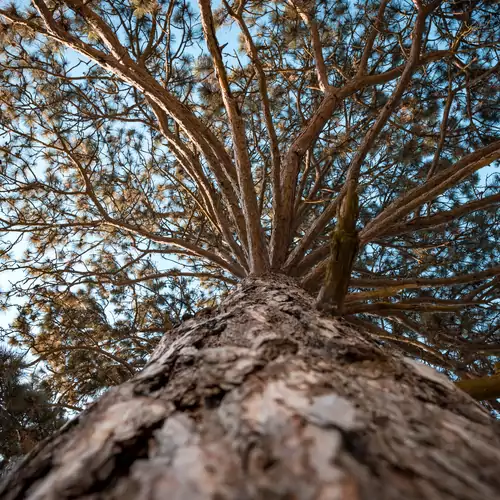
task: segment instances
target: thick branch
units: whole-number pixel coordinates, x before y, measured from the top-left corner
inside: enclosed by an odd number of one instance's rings
[[[267,81],[263,66],[259,58],[258,52],[247,25],[244,21],[241,11],[236,12],[225,2],[226,7],[231,15],[237,22],[242,32],[246,49],[257,75],[262,108],[265,123],[270,142],[272,166],[271,179],[272,183],[273,205],[274,214],[281,203],[281,188],[280,184],[281,174],[281,159],[277,136],[272,115],[267,86]],[[261,198],[261,204],[263,200],[263,192]]]
[[[250,271],[259,275],[268,268],[268,258],[262,237],[257,199],[253,180],[245,130],[245,125],[237,102],[231,91],[221,51],[217,41],[212,12],[209,0],[199,0],[202,23],[205,39],[213,60],[225,108],[227,112],[229,123],[231,129],[237,167],[237,173],[247,231],[248,245],[250,260]]]
[[[393,93],[387,102],[383,107],[375,122],[366,135],[351,163],[348,171],[345,184],[342,193],[349,197],[353,196],[358,184],[361,166],[374,144],[379,134],[398,105],[403,94],[410,82],[419,60],[421,48],[421,41],[425,26],[426,17],[425,13],[420,12],[417,16],[415,26],[412,32],[412,44],[408,61],[399,81]]]
[[[309,28],[311,34],[311,38],[315,61],[316,73],[320,89],[325,92],[329,89],[328,76],[323,54],[321,41],[316,21],[309,6],[305,3],[299,0],[290,0],[291,5],[295,6],[299,14]]]
[[[455,382],[455,385],[475,399],[480,400],[494,400],[500,398],[500,374],[496,374],[491,376],[474,379],[465,379]]]
[[[332,237],[330,255],[324,282],[317,299],[318,305],[322,308],[328,309],[333,306],[336,313],[341,314],[343,310],[344,301],[348,289],[351,272],[359,247],[359,238],[356,229],[356,225],[359,213],[359,203],[357,195],[355,191],[352,197],[345,197],[338,213],[336,226],[332,233]]]

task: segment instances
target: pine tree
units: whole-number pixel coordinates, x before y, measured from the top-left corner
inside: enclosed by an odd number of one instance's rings
[[[0,193],[1,271],[12,284],[3,287],[2,305],[18,309],[13,322],[2,330],[4,339],[29,352],[47,372],[47,385],[67,407],[82,408],[116,384],[46,445],[32,451],[3,490],[7,498],[151,498],[168,495],[179,498],[493,498],[500,490],[495,464],[500,459],[496,426],[488,411],[500,410],[499,348],[499,182],[497,5],[493,1],[455,2],[420,0],[365,2],[289,0],[284,2],[185,0],[34,0],[0,7]]]
[[[64,423],[61,409],[51,402],[50,394],[42,384],[25,372],[25,365],[18,355],[5,349],[0,349],[0,474],[23,456],[33,449],[37,443],[49,436]]]

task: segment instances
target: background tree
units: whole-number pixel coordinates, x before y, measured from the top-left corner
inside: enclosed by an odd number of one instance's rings
[[[19,356],[9,350],[1,349],[0,355],[0,474],[14,462],[30,451],[40,441],[49,436],[63,424],[62,409],[51,403],[51,395],[44,383],[30,376],[25,370],[25,366]]]
[[[362,407],[367,402],[370,377],[359,364],[373,362],[373,356],[361,354],[379,344],[393,353],[390,388],[407,399],[400,427],[422,412],[422,401],[432,401],[436,412],[466,404],[455,394],[422,397],[416,378],[408,387],[401,380],[400,351],[434,366],[454,379],[496,382],[494,368],[498,358],[498,202],[498,85],[497,6],[489,1],[467,3],[388,1],[353,4],[341,1],[239,2],[211,6],[210,2],[101,0],[34,0],[29,4],[2,7],[1,92],[2,270],[22,277],[4,293],[4,303],[30,298],[5,334],[45,362],[55,386],[62,387],[72,405],[96,396],[107,385],[121,382],[144,363],[147,351],[179,318],[179,310],[213,305],[242,281],[268,299],[279,315],[304,313],[319,330],[346,320],[356,355],[340,339],[336,355],[322,342],[323,353],[344,379],[352,368],[366,390],[345,393]],[[238,341],[236,325],[211,321],[210,331],[223,323],[230,354],[217,360],[219,368],[240,358],[232,349],[249,348],[251,325],[272,311],[240,319],[248,328]],[[164,345],[189,328],[192,349],[208,347],[195,326],[209,320],[204,315],[164,336],[149,367],[174,355]],[[226,398],[225,393],[246,379],[242,377],[214,382],[211,395],[198,396],[207,412]],[[295,312],[265,288],[270,283],[297,302]],[[315,310],[286,279],[317,297]],[[258,350],[249,366],[267,366],[269,356]],[[146,392],[163,387],[169,378],[155,375]],[[383,414],[385,392],[380,380],[375,405]],[[201,283],[208,296],[184,301]],[[491,430],[474,430],[478,444],[489,440]],[[298,332],[295,340],[305,352],[313,347]],[[95,406],[98,416],[110,404],[113,394]],[[231,293],[219,312],[235,311]],[[378,340],[368,349],[356,331]],[[249,311],[257,298],[239,296]],[[482,451],[474,450],[475,464],[488,459]],[[458,411],[474,421],[472,406]],[[174,403],[178,409],[192,408],[182,398]],[[495,409],[496,387],[486,395]],[[186,395],[198,383],[186,378]],[[281,354],[294,357],[284,343]],[[355,473],[356,484],[369,484]],[[130,382],[136,391],[141,376]],[[271,335],[287,335],[269,327]],[[457,476],[467,468],[462,461]],[[427,441],[438,443],[441,434]]]

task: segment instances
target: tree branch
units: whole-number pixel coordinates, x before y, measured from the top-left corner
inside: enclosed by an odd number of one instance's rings
[[[451,367],[451,363],[438,351],[428,346],[422,342],[398,335],[392,334],[372,323],[353,316],[349,316],[345,318],[348,322],[365,329],[371,333],[379,339],[399,344],[399,345],[403,344],[403,349],[406,350],[405,346],[413,347],[414,349],[410,349],[411,354],[415,354],[415,349],[417,350],[417,355],[423,359],[434,364],[437,362],[442,366],[449,368]],[[424,356],[429,353],[431,357]]]
[[[417,208],[445,191],[458,183],[476,171],[500,158],[500,141],[496,141],[468,155],[467,155],[453,165],[434,176],[422,185],[413,189],[393,202],[365,227],[360,234],[361,241],[365,243],[374,239],[395,221],[403,220],[406,215]]]
[[[381,278],[369,278],[371,279],[355,278],[351,279],[350,286],[354,287],[369,288],[388,288],[411,289],[416,289],[429,287],[450,286],[479,282],[485,279],[500,275],[500,266],[495,266],[485,270],[473,273],[445,278],[401,278],[397,279]],[[352,297],[364,295],[364,292],[359,294],[353,294]]]
[[[293,250],[285,264],[286,269],[294,267],[310,245],[333,217],[337,211],[340,200],[347,195],[345,202],[348,206],[357,188],[361,166],[372,147],[376,139],[397,106],[417,67],[420,59],[421,41],[425,25],[426,14],[421,12],[417,17],[412,37],[413,41],[410,56],[396,88],[388,101],[383,108],[377,119],[364,138],[353,159],[348,170],[346,181],[338,197],[329,203],[321,215],[317,217],[313,224],[303,237],[297,247]]]
[[[390,226],[377,237],[381,238],[386,238],[416,231],[434,229],[451,222],[463,216],[478,210],[486,209],[500,203],[500,194],[496,194],[464,204],[448,211],[439,212],[427,217],[418,217],[402,223]]]
[[[152,104],[153,111],[157,117],[162,135],[166,138],[173,152],[180,162],[195,181],[203,194],[207,205],[211,210],[217,221],[217,225],[221,232],[227,244],[230,246],[239,262],[243,267],[248,268],[248,264],[245,256],[241,248],[234,239],[230,225],[223,212],[218,201],[218,196],[207,177],[206,177],[198,160],[184,143],[169,130],[166,114],[154,104]],[[239,209],[237,198],[232,190],[225,192],[223,189],[222,193],[236,226],[237,232],[240,236],[246,247],[246,233],[245,222]],[[215,173],[216,180],[221,177],[222,173],[217,165]]]
[[[367,71],[367,66],[369,58],[372,56],[372,51],[375,40],[380,31],[383,24],[383,21],[385,10],[390,0],[382,0],[374,23],[366,40],[365,45],[362,56],[359,63],[357,75],[361,77],[365,75]]]
[[[500,398],[500,374],[495,374],[490,376],[473,379],[463,379],[455,382],[455,385],[475,399],[480,401],[485,400],[495,400]]]
[[[203,31],[207,45],[213,60],[224,104],[228,117],[231,130],[236,159],[239,187],[242,199],[244,217],[246,224],[251,272],[259,274],[269,268],[268,257],[262,236],[257,199],[255,191],[247,145],[244,122],[237,102],[231,91],[220,48],[216,36],[210,0],[199,0]]]
[[[299,0],[290,0],[289,3],[296,8],[299,14],[309,28],[311,34],[311,38],[315,61],[316,73],[320,89],[325,93],[329,88],[328,77],[325,63],[323,55],[322,46],[319,33],[314,15],[312,13],[313,7]]]
[[[347,304],[345,308],[345,315],[362,313],[375,314],[376,316],[379,311],[385,315],[389,312],[406,311],[422,312],[445,313],[455,312],[463,307],[478,305],[481,303],[467,301],[463,303],[459,303],[459,301],[451,301],[439,300],[437,305],[423,302],[419,303],[411,300],[396,302],[378,302],[366,304]]]
[[[64,347],[55,348],[42,352],[36,352],[36,354],[40,356],[35,360],[26,365],[28,367],[34,366],[41,361],[46,359],[50,356],[57,353],[61,352],[65,352],[77,350],[84,350],[97,353],[109,358],[120,364],[126,368],[131,374],[135,374],[135,370],[130,364],[109,352],[97,347],[87,346],[62,346]]]
[[[242,32],[247,53],[257,74],[263,114],[266,127],[270,143],[272,167],[271,175],[273,199],[273,214],[281,204],[281,188],[280,184],[281,174],[281,156],[278,144],[278,138],[276,132],[272,115],[267,86],[267,79],[255,45],[248,27],[244,21],[241,9],[245,3],[241,2],[239,11],[234,11],[229,5],[226,0],[223,1],[230,14],[237,22]],[[262,195],[261,202],[264,200]]]

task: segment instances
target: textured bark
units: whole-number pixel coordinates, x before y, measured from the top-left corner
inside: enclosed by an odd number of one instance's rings
[[[50,440],[32,452],[0,488],[1,499],[60,499],[277,499],[491,499],[500,497],[500,437],[497,424],[475,401],[434,370],[389,351],[368,335],[339,320],[327,318],[313,307],[313,300],[288,278],[272,276],[244,281],[216,312],[186,322],[165,336],[146,368],[132,380],[113,389]]]

